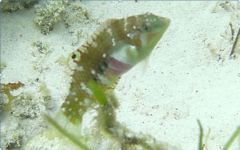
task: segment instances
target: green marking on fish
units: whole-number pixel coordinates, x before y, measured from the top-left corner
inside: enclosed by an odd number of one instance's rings
[[[93,95],[96,99],[100,105],[105,105],[107,103],[107,99],[106,95],[105,95],[103,90],[101,86],[96,83],[95,81],[91,80],[88,82],[88,86],[93,93]]]

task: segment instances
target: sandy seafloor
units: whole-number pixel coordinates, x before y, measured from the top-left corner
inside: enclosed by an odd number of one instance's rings
[[[233,42],[229,23],[232,23],[235,34],[240,26],[240,5],[237,1],[228,3],[213,1],[209,2],[203,1],[193,1],[189,2],[179,1],[140,1],[136,2],[130,1],[83,1],[82,3],[96,21],[88,24],[80,24],[75,26],[76,30],[83,28],[83,35],[78,43],[73,46],[75,37],[69,33],[62,23],[58,23],[49,35],[43,35],[33,23],[34,9],[26,10],[13,13],[1,13],[1,60],[7,66],[2,70],[1,83],[17,82],[19,81],[25,84],[24,88],[17,90],[15,94],[22,91],[35,93],[35,97],[41,97],[38,89],[40,82],[44,82],[50,91],[52,99],[52,111],[59,108],[68,93],[70,79],[69,74],[64,67],[56,61],[62,58],[67,58],[70,53],[80,46],[96,28],[98,23],[110,18],[119,18],[149,12],[169,18],[171,23],[167,31],[150,56],[148,60],[141,63],[124,75],[117,86],[116,93],[120,103],[120,107],[117,111],[117,117],[119,121],[135,132],[147,133],[159,140],[167,142],[184,150],[197,150],[199,134],[199,130],[196,119],[200,120],[206,133],[211,130],[207,142],[208,150],[220,150],[235,130],[240,124],[240,61],[238,57],[234,58],[229,57]],[[18,131],[18,122],[25,135],[32,133],[34,137],[43,125],[41,121],[28,119],[27,121],[10,117],[2,119],[1,126],[1,133],[10,135]],[[49,44],[50,54],[43,58],[39,54],[33,55],[36,49],[31,44],[37,40]],[[33,143],[47,146],[50,144],[57,149],[58,142],[51,142],[36,138]],[[232,150],[239,150],[240,146],[239,138],[233,145]],[[39,107],[39,112],[43,113],[47,108]],[[62,145],[60,149],[65,149]]]

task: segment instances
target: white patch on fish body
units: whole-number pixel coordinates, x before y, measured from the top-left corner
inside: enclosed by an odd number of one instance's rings
[[[141,45],[142,47],[147,46],[148,42],[149,42],[146,34],[142,34],[143,35],[140,35],[141,44],[143,45]]]
[[[78,71],[84,71],[84,68],[83,67],[79,65],[79,67],[78,65],[75,69]]]
[[[73,96],[76,96],[76,94],[77,93],[73,92],[68,93]]]
[[[136,34],[137,33],[128,33],[127,36],[128,37],[131,39],[135,39],[134,38]]]
[[[83,83],[81,83],[80,86],[80,90],[81,90],[85,91],[88,95],[92,95],[92,91]]]
[[[135,46],[128,44],[122,44],[125,46],[120,46],[119,49],[118,49],[110,56],[121,62],[128,63],[129,63],[130,59],[131,59],[129,55],[130,54],[135,57],[136,55],[137,57],[138,53],[136,46]]]
[[[96,71],[95,70],[91,70],[91,74],[95,75],[96,73]]]
[[[104,58],[106,58],[106,53],[105,53],[101,56]]]
[[[98,74],[97,76],[98,78],[101,82],[102,83],[106,85],[110,85],[111,81],[104,75]]]
[[[112,38],[112,45],[115,46],[116,44],[115,38]]]

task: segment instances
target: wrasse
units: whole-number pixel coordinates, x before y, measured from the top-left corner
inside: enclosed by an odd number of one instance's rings
[[[63,113],[73,122],[78,120],[81,121],[83,115],[88,108],[99,104],[94,96],[93,92],[89,86],[92,81],[96,82],[104,92],[114,92],[111,88],[121,75],[129,70],[139,62],[148,57],[166,30],[169,24],[169,19],[157,16],[150,13],[143,14],[120,19],[110,19],[103,23],[90,40],[89,40],[72,54],[72,58],[76,65],[74,72],[72,76],[72,81],[69,94],[62,106]]]

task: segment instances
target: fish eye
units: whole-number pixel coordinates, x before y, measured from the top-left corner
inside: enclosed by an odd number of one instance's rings
[[[76,54],[73,53],[72,55],[72,59],[75,59],[76,58]]]
[[[149,31],[149,27],[145,25],[144,28],[145,31]]]
[[[146,31],[146,32],[150,31],[150,26],[147,24],[143,24],[142,27],[142,31]]]
[[[80,59],[80,53],[78,52],[74,52],[73,54],[72,52],[71,58],[75,61],[79,61]]]

